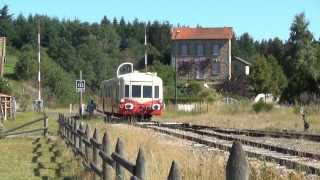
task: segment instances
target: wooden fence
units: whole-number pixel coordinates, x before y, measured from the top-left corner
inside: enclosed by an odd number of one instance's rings
[[[98,133],[97,129],[95,129],[91,138],[90,137],[90,128],[87,124],[85,128],[84,125],[78,119],[72,118],[68,118],[61,114],[60,114],[58,119],[59,125],[59,133],[61,137],[65,140],[66,144],[72,147],[74,153],[78,156],[80,156],[85,167],[93,173],[94,179],[100,179],[106,180],[115,179],[111,177],[112,169],[115,169],[116,180],[123,180],[125,171],[126,169],[131,175],[131,180],[147,180],[147,162],[144,155],[143,149],[139,147],[139,151],[136,160],[135,164],[128,161],[124,156],[124,146],[123,141],[119,138],[116,144],[115,152],[111,152],[111,146],[108,134],[106,131],[104,134],[101,143],[99,142]],[[168,180],[180,180],[181,178],[180,172],[177,163],[173,160],[168,176]]]
[[[177,103],[175,103],[175,99],[173,98],[168,98],[164,100],[165,102],[167,112],[168,111],[177,111],[191,113],[207,113],[209,110],[209,102],[203,99],[196,98],[190,99],[192,98],[179,98],[177,99]]]
[[[7,130],[1,130],[0,128],[0,138],[4,138],[10,136],[24,135],[27,134],[39,132],[43,132],[43,136],[47,136],[48,130],[48,118],[44,113],[44,116],[40,118],[26,123],[14,128]],[[21,130],[21,129],[32,125],[39,122],[43,122],[43,127],[41,128],[37,128],[29,130],[19,131],[17,130]]]

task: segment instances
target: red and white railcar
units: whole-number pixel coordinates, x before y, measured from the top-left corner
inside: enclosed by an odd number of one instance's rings
[[[103,81],[101,85],[101,93],[102,107],[103,111],[107,114],[111,114],[120,116],[131,117],[139,117],[145,119],[151,119],[152,116],[157,115],[161,115],[162,111],[164,107],[163,100],[163,86],[162,79],[158,77],[156,73],[146,72],[146,73],[135,71],[133,69],[133,63],[123,63],[118,67],[117,72],[117,77],[107,80]],[[121,73],[122,69],[126,69],[126,73]]]

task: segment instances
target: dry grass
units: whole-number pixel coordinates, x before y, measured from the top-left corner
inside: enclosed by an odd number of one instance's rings
[[[179,116],[175,116],[173,112],[165,112],[162,117],[155,118],[155,120],[169,121],[187,122],[206,125],[222,127],[233,128],[256,129],[284,129],[302,131],[303,129],[303,122],[301,116],[294,107],[285,107],[275,106],[272,111],[268,112],[264,112],[256,113],[251,110],[251,104],[247,102],[236,105],[228,105],[221,103],[217,103],[209,105],[209,113],[195,114],[179,113]],[[320,112],[313,112],[308,115],[308,119],[310,123],[310,132],[320,132]]]
[[[117,138],[120,137],[124,142],[126,155],[131,162],[134,162],[140,145],[144,149],[145,155],[148,162],[148,179],[157,180],[162,180],[167,178],[172,160],[176,160],[178,163],[182,172],[183,179],[189,180],[206,180],[204,179],[220,180],[225,179],[225,164],[227,159],[228,153],[206,148],[194,147],[191,142],[178,139],[157,133],[151,130],[142,129],[126,125],[117,124],[109,125],[105,125],[99,121],[90,121],[91,127],[97,127],[100,133],[100,139],[101,141],[102,134],[105,130],[109,133],[114,150]],[[305,179],[304,176],[299,173],[280,172],[274,168],[274,164],[266,166],[260,161],[250,161],[252,169],[251,178],[252,180],[259,179],[274,179],[278,180],[294,179],[298,180]]]

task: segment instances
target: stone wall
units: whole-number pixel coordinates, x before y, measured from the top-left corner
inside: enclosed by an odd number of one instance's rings
[[[227,79],[229,76],[229,44],[228,40],[180,40],[173,42],[172,61],[172,65],[175,66],[175,59],[177,59],[177,71],[178,79],[185,80],[191,80],[195,79],[198,80],[221,81]],[[203,46],[203,55],[199,56],[197,53],[198,44]],[[219,45],[219,55],[217,56],[213,55],[213,51],[215,45]],[[187,54],[182,54],[182,46],[187,46]],[[220,72],[214,71],[215,70],[220,70]]]

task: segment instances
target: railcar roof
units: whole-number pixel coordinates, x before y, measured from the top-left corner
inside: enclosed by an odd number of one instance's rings
[[[135,71],[134,72],[121,75],[118,76],[118,78],[115,78],[103,81],[104,82],[108,82],[112,81],[116,79],[123,79],[125,81],[156,81],[162,81],[161,78],[156,75],[156,73],[147,72],[147,73]]]

